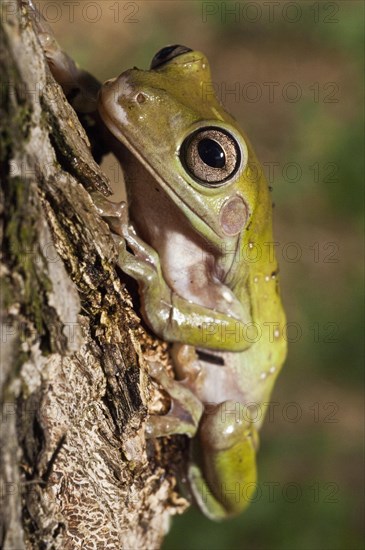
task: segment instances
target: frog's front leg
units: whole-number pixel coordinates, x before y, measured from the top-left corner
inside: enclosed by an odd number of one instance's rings
[[[163,275],[159,256],[155,250],[138,237],[133,227],[128,222],[128,209],[125,202],[114,204],[99,195],[92,196],[100,214],[106,218],[113,232],[123,237],[122,239],[115,238],[119,257],[118,262],[122,270],[138,282],[142,301],[142,307],[145,320],[156,334],[165,340],[171,342],[183,342],[193,346],[221,350],[242,351],[252,346],[252,341],[246,339],[245,325],[241,320],[220,312],[190,302],[173,292],[166,282]],[[126,248],[126,242],[133,253],[128,252]]]
[[[99,214],[105,217],[113,233],[113,237],[118,251],[118,264],[125,273],[133,278],[139,283],[144,308],[154,312],[149,316],[145,311],[145,316],[149,321],[152,317],[155,321],[150,324],[155,333],[160,335],[168,321],[171,309],[171,291],[165,282],[162,274],[159,256],[155,250],[138,237],[133,227],[128,220],[128,208],[126,202],[114,203],[97,193],[93,193],[92,197]],[[133,254],[127,250],[126,245],[132,250]]]

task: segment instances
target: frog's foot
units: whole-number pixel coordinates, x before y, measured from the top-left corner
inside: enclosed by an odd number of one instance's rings
[[[47,33],[51,36],[53,36],[52,28],[34,4],[32,0],[31,0],[27,6],[29,14],[31,17],[34,25],[38,33]]]
[[[201,508],[209,518],[218,520],[228,516],[235,516],[241,513],[248,505],[252,499],[257,486],[256,455],[258,440],[258,435],[254,425],[246,415],[245,405],[232,401],[226,401],[206,409],[200,422],[198,434],[193,443],[192,454],[195,458],[189,466],[188,474],[193,495]]]
[[[97,97],[101,84],[97,79],[90,74],[78,68],[73,59],[62,50],[55,37],[51,27],[37,9],[31,1],[29,7],[29,12],[36,30],[38,38],[51,71],[55,79],[62,88],[77,113],[89,113],[93,114],[97,111],[96,103]]]
[[[90,195],[99,215],[105,218],[111,230],[118,235],[123,236],[128,227],[128,209],[126,201],[114,202],[106,198],[98,192],[91,192]]]
[[[194,346],[178,343],[174,343],[171,349],[171,354],[174,365],[174,369],[181,383],[188,387],[197,386],[199,380],[199,376],[202,371],[200,362]]]
[[[171,404],[170,411],[164,415],[153,415],[149,417],[146,426],[146,436],[150,438],[166,436],[174,434],[184,434],[190,437],[194,437],[198,427],[200,419],[203,413],[203,405],[199,399],[187,388],[179,382],[168,376],[163,366],[156,362],[149,362],[149,371],[152,378],[157,381],[168,394],[171,400]]]
[[[120,246],[120,240],[116,235],[123,237],[130,248],[133,252],[135,257],[151,266],[159,267],[159,257],[155,250],[138,237],[133,227],[129,222],[128,215],[128,207],[126,202],[122,201],[117,203],[109,200],[104,197],[99,193],[91,193],[92,199],[100,215],[105,218],[111,230],[115,234],[113,237],[117,246]],[[120,261],[122,269],[125,266]],[[123,260],[124,256],[120,259]]]
[[[78,68],[72,58],[62,51],[51,30],[45,27],[45,29],[42,21],[39,30],[38,37],[50,69],[55,79],[61,86],[66,96],[72,92],[73,101],[77,92],[85,92],[85,98],[91,99],[90,96],[94,90],[92,112],[97,108],[95,104],[97,89],[95,91],[95,82],[98,82],[90,76],[89,82],[81,83],[84,78],[85,73]]]
[[[92,193],[91,197],[100,215],[105,218],[111,230],[118,253],[118,264],[124,273],[135,279],[139,285],[145,317],[155,333],[162,336],[171,316],[172,305],[171,290],[166,283],[163,276],[159,257],[156,251],[138,236],[128,219],[128,208],[126,202],[114,203],[97,193]]]

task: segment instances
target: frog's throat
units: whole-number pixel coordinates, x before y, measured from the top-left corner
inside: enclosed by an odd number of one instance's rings
[[[112,119],[103,108],[102,103],[101,102],[100,108],[102,119],[108,128],[118,140],[122,142],[133,155],[155,179],[166,193],[181,209],[193,227],[197,231],[206,239],[207,239],[218,247],[221,247],[222,237],[204,221],[200,215],[196,212],[176,193],[166,180],[160,177],[140,151],[134,147],[128,139],[115,124]]]

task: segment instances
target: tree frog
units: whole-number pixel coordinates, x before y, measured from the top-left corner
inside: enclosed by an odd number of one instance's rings
[[[208,60],[203,53],[178,45],[164,47],[154,56],[149,70],[130,69],[99,87],[96,109],[107,128],[123,146],[122,157],[129,203],[114,204],[100,197],[94,199],[99,213],[107,219],[114,233],[121,269],[138,282],[144,320],[156,335],[170,343],[176,379],[172,379],[156,361],[150,364],[150,374],[168,393],[171,399],[169,414],[150,416],[146,428],[148,438],[183,433],[192,438],[188,476],[192,493],[201,510],[211,519],[218,520],[239,514],[249,503],[256,486],[256,454],[258,447],[258,433],[263,421],[273,386],[286,355],[286,343],[282,333],[285,319],[278,286],[278,267],[274,252],[272,232],[272,206],[268,186],[251,145],[237,123],[223,108],[214,93]],[[76,82],[79,74],[66,55],[61,53],[49,37],[43,36],[42,43],[55,76],[69,74]]]

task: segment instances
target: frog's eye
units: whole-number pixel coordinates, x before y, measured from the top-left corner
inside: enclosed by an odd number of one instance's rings
[[[191,176],[202,184],[208,186],[212,187],[221,185],[233,176],[237,171],[240,165],[241,159],[240,149],[238,144],[234,137],[226,131],[218,128],[211,127],[198,130],[186,138],[181,146],[180,156],[182,163]]]
[[[192,51],[190,48],[180,45],[171,45],[163,48],[156,53],[151,62],[150,69],[155,69],[177,57],[185,53]]]

